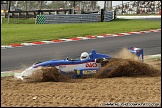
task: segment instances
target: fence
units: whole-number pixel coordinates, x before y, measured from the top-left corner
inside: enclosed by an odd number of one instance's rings
[[[36,20],[36,24],[47,24],[62,23],[76,23],[91,22],[101,22],[101,14],[97,13],[93,14],[75,14],[61,15],[57,14],[59,15],[37,15]],[[109,21],[113,20],[113,11],[107,11],[109,12],[105,12],[104,15],[104,21]]]
[[[66,13],[71,14],[72,10],[73,9],[63,9],[61,10],[41,10],[27,11],[10,11],[9,14],[10,19],[11,18],[36,18],[37,15],[42,14],[50,15],[53,14],[68,14]],[[5,13],[5,18],[7,18],[8,16],[8,12]]]

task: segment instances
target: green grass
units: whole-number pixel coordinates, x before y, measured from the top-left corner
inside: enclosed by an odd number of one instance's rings
[[[133,31],[148,30],[153,29],[157,29],[161,28],[161,22],[159,21],[139,20],[131,19],[130,20],[126,19],[119,19],[108,22],[103,22],[83,23],[79,23],[59,24],[34,24],[35,22],[36,21],[31,19],[29,20],[24,20],[24,24],[20,24],[22,23],[21,21],[23,20],[15,20],[10,19],[10,24],[7,24],[7,19],[3,19],[4,23],[2,24],[1,25],[1,45],[7,45],[15,43],[21,43],[37,41],[49,40],[65,38],[77,37],[84,36],[93,35],[97,35],[107,33],[109,34],[127,32]],[[12,23],[17,23],[18,21],[18,24],[14,24]],[[27,23],[31,22],[30,23],[30,24]],[[6,24],[5,22],[6,20]]]
[[[9,22],[9,24],[35,24],[35,19],[19,18],[21,19],[13,18],[9,18],[9,21],[8,18],[4,18],[2,19],[3,23],[4,24],[8,24],[8,20]]]

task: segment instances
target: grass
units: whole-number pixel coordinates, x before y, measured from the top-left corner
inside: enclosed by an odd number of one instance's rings
[[[81,23],[77,23],[57,24],[35,24],[35,20],[33,19],[27,19],[29,20],[23,19],[10,19],[10,24],[7,24],[7,19],[3,19],[3,24],[1,24],[1,45],[7,45],[15,43],[23,43],[27,42],[51,40],[65,38],[77,37],[84,36],[93,35],[106,34],[121,33],[133,31],[148,30],[153,29],[157,29],[161,28],[161,22],[159,21],[139,20],[131,19],[130,20],[126,19],[118,19],[108,22],[101,22]]]
[[[9,24],[35,24],[35,19],[31,19],[23,18],[18,19],[16,18],[9,18]],[[3,18],[2,21],[3,19],[3,24],[8,24],[8,18]]]

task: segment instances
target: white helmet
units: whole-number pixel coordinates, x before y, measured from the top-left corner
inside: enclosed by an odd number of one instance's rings
[[[84,60],[89,58],[89,54],[87,52],[83,52],[80,57],[81,60]]]

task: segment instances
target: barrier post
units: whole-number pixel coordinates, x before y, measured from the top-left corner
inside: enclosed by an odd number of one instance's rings
[[[114,19],[116,19],[116,10],[114,10]]]
[[[104,9],[101,9],[101,22],[105,21],[104,20]]]

